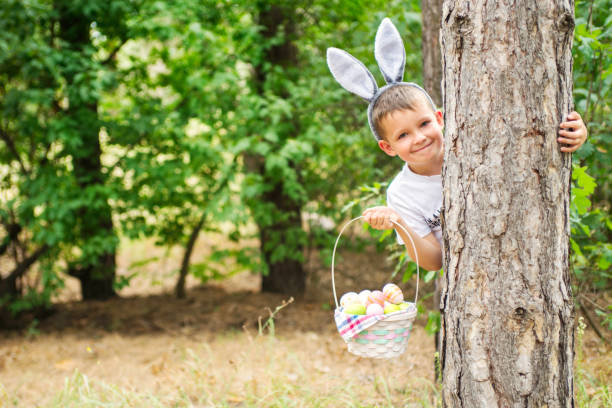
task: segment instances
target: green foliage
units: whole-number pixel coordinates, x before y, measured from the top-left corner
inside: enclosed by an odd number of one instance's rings
[[[612,107],[609,103],[612,99],[612,19],[609,12],[612,7],[612,1],[608,0],[576,1],[576,24],[573,53],[574,59],[574,96],[576,109],[582,114],[589,131],[589,140],[574,156],[582,166],[586,165],[591,173],[598,181],[599,187],[593,197],[597,207],[606,206],[609,212],[609,204],[612,200],[612,186],[609,174],[609,156],[612,149]]]
[[[212,280],[219,280],[227,278],[237,273],[245,271],[254,271],[261,270],[262,266],[258,264],[259,260],[258,252],[253,248],[248,247],[236,249],[213,249],[212,253],[206,257],[200,262],[190,264],[189,272],[202,283],[205,283]]]
[[[574,58],[574,98],[576,109],[582,114],[589,131],[589,136],[586,144],[574,154],[572,194],[572,204],[570,208],[571,231],[572,263],[574,274],[574,290],[577,302],[587,307],[594,306],[595,313],[604,327],[611,328],[612,312],[611,307],[600,306],[599,298],[610,289],[610,280],[612,276],[612,221],[610,204],[612,197],[612,189],[609,165],[609,157],[612,146],[612,107],[610,103],[612,95],[612,19],[609,12],[612,6],[612,1],[606,0],[576,1],[576,23],[573,54]]]
[[[7,231],[11,224],[20,225],[22,232],[16,240],[6,235],[3,241],[24,252],[14,259],[15,263],[37,248],[48,247],[35,269],[40,276],[35,287],[21,288],[22,297],[10,308],[14,311],[27,309],[48,301],[62,279],[62,265],[96,265],[103,254],[114,253],[119,241],[113,230],[132,238],[155,236],[162,245],[183,244],[201,219],[204,230],[214,230],[220,221],[231,219],[238,227],[247,217],[238,210],[230,188],[236,171],[236,162],[223,142],[223,132],[227,132],[238,86],[227,87],[237,81],[235,62],[225,58],[228,41],[227,30],[233,21],[219,22],[217,2],[192,0],[183,2],[126,2],[120,1],[64,2],[61,7],[48,1],[4,2],[0,9],[0,49],[6,50],[0,58],[0,127],[2,143],[10,149],[0,149],[2,202],[0,220]],[[82,174],[81,163],[94,159],[98,161],[98,174]],[[112,216],[115,228],[98,230],[99,219]],[[128,284],[131,277],[119,277],[113,286],[118,289]],[[74,16],[65,27],[57,21],[61,16]],[[66,39],[80,32],[79,42],[70,43]],[[29,282],[21,277],[20,284]]]
[[[573,166],[573,177],[572,200],[570,210],[571,232],[572,264],[576,283],[575,290],[580,303],[582,297],[595,293],[602,293],[608,289],[610,280],[612,276],[612,245],[609,241],[608,237],[612,231],[612,216],[604,209],[592,208],[590,197],[597,185],[594,179],[586,173],[586,167]],[[610,321],[612,315],[608,307],[608,311],[598,306],[595,312],[603,319],[602,323]]]
[[[215,2],[187,1],[178,3],[148,3],[132,21],[134,31],[132,40],[121,50],[116,78],[119,85],[116,93],[108,94],[104,101],[106,122],[109,135],[107,146],[113,152],[112,181],[116,193],[114,207],[126,235],[130,237],[156,236],[160,245],[183,245],[200,220],[204,220],[203,230],[214,230],[218,222],[231,219],[240,225],[241,219],[234,212],[235,206],[231,199],[231,185],[237,165],[222,138],[230,125],[237,88],[234,84],[237,78],[233,61],[226,59],[224,53],[228,40],[227,33],[229,22],[220,22]]]
[[[84,269],[98,262],[101,256],[114,253],[118,240],[112,229],[108,201],[112,193],[99,166],[100,155],[97,129],[101,126],[96,110],[101,94],[113,90],[114,83],[108,80],[109,66],[104,59],[104,49],[94,47],[89,39],[90,23],[115,40],[124,32],[125,15],[131,11],[132,6],[121,1],[92,1],[82,8],[80,2],[55,3],[43,0],[26,2],[8,0],[0,5],[0,134],[3,147],[0,151],[0,170],[3,176],[0,185],[2,191],[0,221],[7,232],[13,226],[19,226],[20,233],[13,236],[8,232],[5,241],[12,252],[11,263],[16,267],[33,255],[38,262],[37,277],[31,280],[18,277],[18,290],[23,296],[11,309],[16,311],[48,304],[52,292],[61,286],[59,262]]]

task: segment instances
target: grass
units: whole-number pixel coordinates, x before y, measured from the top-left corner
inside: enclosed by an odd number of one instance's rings
[[[574,380],[577,406],[581,408],[589,408],[612,407],[612,396],[609,385],[604,378],[599,378],[587,370],[585,366],[584,345],[584,337],[586,326],[582,317],[579,317],[576,329],[576,360],[574,376]],[[608,377],[607,381],[611,381]]]
[[[85,407],[219,407],[322,408],[353,407],[357,408],[392,407],[435,407],[439,397],[437,387],[430,381],[407,374],[405,360],[393,363],[358,359],[350,355],[343,349],[329,356],[327,350],[319,357],[310,344],[305,352],[300,349],[300,343],[316,340],[305,338],[309,334],[288,338],[244,334],[240,336],[221,336],[215,344],[202,343],[193,347],[177,347],[171,358],[177,362],[173,367],[159,368],[162,381],[154,386],[145,379],[130,385],[107,382],[92,374],[86,374],[91,368],[75,369],[65,377],[63,384],[51,385],[47,396],[36,399],[36,405],[32,405],[32,398],[22,401],[0,389],[0,407],[39,407],[44,408]],[[352,369],[350,365],[335,364],[335,360],[347,360],[351,363],[358,362]],[[156,364],[149,364],[148,370],[156,371]],[[23,373],[24,381],[28,383],[27,373]]]
[[[167,377],[167,386],[156,390],[139,391],[137,386],[120,386],[96,379],[77,369],[65,378],[62,388],[50,391],[50,399],[36,406],[44,408],[95,407],[121,408],[126,407],[163,407],[276,408],[335,408],[340,407],[361,408],[440,407],[440,390],[438,385],[428,379],[410,376],[403,366],[386,367],[384,363],[358,359],[359,364],[352,372],[344,370],[336,372],[331,360],[330,366],[322,365],[322,361],[299,351],[299,342],[309,339],[286,339],[275,336],[243,333],[235,336],[221,336],[220,344],[201,343],[197,348],[178,348],[176,352],[177,366]],[[588,408],[611,407],[612,403],[609,387],[605,378],[598,378],[585,367],[583,351],[584,324],[580,321],[577,331],[575,382],[577,406]],[[0,384],[0,407],[26,407],[17,398],[11,397]],[[232,356],[226,365],[222,363],[228,356]],[[225,353],[221,358],[219,352],[224,346]]]
[[[221,378],[213,369],[208,355],[212,350],[197,353],[193,350],[186,350],[184,363],[187,373],[173,395],[162,395],[122,388],[91,379],[77,370],[66,380],[63,388],[46,407],[114,407],[219,407],[322,408],[327,407],[382,408],[403,406],[410,407],[434,407],[439,395],[435,384],[423,379],[415,379],[411,387],[399,387],[390,379],[380,374],[364,379],[360,378],[347,380],[333,374],[326,376],[329,384],[323,384],[308,371],[297,356],[289,354],[286,359],[280,361],[277,341],[269,341],[255,352],[273,353],[274,357],[259,371],[268,375],[256,377],[237,369]],[[413,403],[401,404],[402,399]]]
[[[345,372],[335,373],[333,367],[322,366],[320,361],[313,362],[308,355],[296,351],[296,339],[286,342],[283,338],[267,335],[226,336],[219,341],[223,343],[241,343],[230,346],[232,359],[223,367],[216,346],[204,342],[198,349],[186,348],[177,350],[178,367],[170,375],[168,386],[156,391],[139,391],[137,387],[119,386],[95,379],[76,369],[64,381],[63,388],[50,392],[51,398],[36,407],[53,408],[82,408],[165,407],[274,408],[323,408],[340,407],[361,408],[436,407],[440,405],[440,388],[434,381],[405,374],[403,378],[386,369],[384,363],[359,360],[363,366],[355,368],[353,377]],[[575,382],[577,406],[587,408],[611,407],[612,403],[609,386],[604,378],[598,378],[584,366],[583,344],[584,324],[580,322],[577,330]],[[0,407],[32,406],[22,404],[0,385]]]
[[[84,374],[76,371],[66,382],[64,387],[47,407],[97,407],[153,407],[211,407],[228,408],[232,407],[309,408],[337,407],[370,408],[388,408],[401,406],[412,407],[434,407],[438,392],[434,385],[425,381],[417,381],[414,385],[426,385],[409,390],[391,390],[388,380],[380,376],[375,379],[373,386],[378,392],[379,398],[369,398],[373,401],[363,401],[362,388],[353,382],[344,386],[331,388],[322,393],[306,384],[289,383],[279,376],[270,379],[267,385],[259,386],[254,384],[246,389],[242,395],[228,394],[222,396],[225,387],[215,390],[204,384],[194,382],[185,384],[184,388],[179,389],[176,395],[162,397],[148,393],[139,393],[96,381],[92,381]],[[396,401],[404,398],[415,402],[398,405]]]

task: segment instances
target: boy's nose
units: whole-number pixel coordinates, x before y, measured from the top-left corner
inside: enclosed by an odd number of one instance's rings
[[[416,134],[415,135],[414,139],[415,143],[419,143],[423,142],[426,138],[424,134],[422,132],[418,131],[414,133]]]

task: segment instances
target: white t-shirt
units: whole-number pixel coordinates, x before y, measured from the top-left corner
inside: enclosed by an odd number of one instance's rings
[[[442,203],[442,190],[441,175],[427,176],[418,175],[410,170],[406,163],[400,172],[393,180],[387,190],[387,205],[396,211],[409,226],[422,238],[432,232],[442,247],[442,233],[440,219],[440,214]],[[403,244],[401,237],[397,235],[398,243]]]

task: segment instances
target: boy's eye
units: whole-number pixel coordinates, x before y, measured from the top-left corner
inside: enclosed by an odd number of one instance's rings
[[[424,127],[428,125],[429,123],[430,125],[430,121],[428,120],[426,121],[424,121],[421,125],[421,127]]]
[[[406,133],[401,133],[398,137],[398,139],[401,139],[408,136],[407,135]]]

